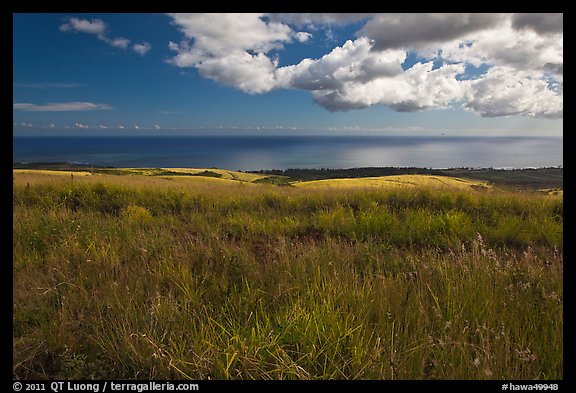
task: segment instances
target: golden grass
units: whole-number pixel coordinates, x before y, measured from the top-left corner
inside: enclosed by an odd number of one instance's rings
[[[216,184],[218,183],[227,184],[231,181],[237,183],[237,182],[250,183],[270,176],[228,170],[216,169],[188,168],[161,168],[157,169],[129,168],[115,168],[114,172],[121,172],[133,178],[144,177],[147,179],[154,177],[173,180],[180,179],[185,182]],[[112,173],[95,173],[83,171],[50,170],[28,169],[13,169],[13,175],[18,175],[20,180],[25,179],[24,175],[33,176],[39,176],[46,175],[56,178],[60,178],[66,181],[70,180],[74,176],[95,176],[101,180],[113,177],[125,177]],[[198,176],[202,172],[212,172],[222,175],[222,177]],[[168,171],[184,174],[182,175],[166,175],[158,174],[158,171]],[[191,176],[184,176],[189,173]],[[126,182],[125,178],[122,182]]]
[[[138,175],[122,176],[111,174],[89,174],[76,176],[76,171],[73,178],[70,171],[17,170],[13,170],[13,182],[14,186],[21,186],[41,184],[68,184],[72,183],[83,184],[97,184],[101,183],[125,188],[162,190],[169,189],[193,193],[200,192],[206,192],[211,190],[243,188],[241,189],[262,187],[264,185],[242,181],[229,179],[199,176],[160,176]]]
[[[480,187],[488,189],[492,187],[485,181],[472,180],[446,176],[420,175],[390,175],[392,176],[316,180],[295,182],[291,184],[300,188],[316,189],[321,188],[377,188],[390,189],[424,187],[443,188],[450,188],[462,190]],[[193,175],[188,177],[184,175],[154,175],[155,169],[129,168],[114,169],[124,172],[130,176],[130,183],[136,183],[143,182],[149,185],[151,180],[156,185],[165,185],[166,180],[178,180],[178,187],[201,184],[210,185],[227,185],[231,183],[240,183],[249,184],[270,176],[264,175],[219,169],[185,168],[158,168],[161,170]],[[19,174],[17,182],[25,182],[30,181],[30,177],[49,176],[53,180],[60,179],[64,181],[70,181],[72,175],[77,177],[88,176],[103,180],[125,184],[128,179],[111,179],[125,177],[112,174],[93,173],[85,171],[45,170],[28,169],[13,169],[13,175]],[[223,177],[198,176],[197,174],[206,171],[220,174]]]
[[[390,176],[359,178],[333,179],[309,181],[294,183],[296,187],[329,188],[369,188],[373,187],[390,189],[401,188],[428,187],[444,187],[460,189],[464,190],[473,187],[490,187],[487,182],[483,181],[471,180],[446,176],[418,175],[394,175]]]
[[[563,189],[559,188],[545,188],[543,189],[538,189],[537,191],[547,195],[547,196],[555,198],[559,198],[562,199],[563,197]]]
[[[70,177],[73,173],[74,176],[89,176],[94,175],[90,172],[86,171],[76,171],[54,170],[49,170],[27,169],[13,169],[13,174],[29,174],[59,176],[66,176]]]

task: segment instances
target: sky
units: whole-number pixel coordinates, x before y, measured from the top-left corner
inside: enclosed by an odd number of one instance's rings
[[[95,14],[13,13],[13,135],[71,133],[76,134],[176,134],[180,133],[287,134],[477,135],[500,136],[561,136],[563,132],[563,14],[458,13],[446,14],[256,14],[159,14],[147,13]]]

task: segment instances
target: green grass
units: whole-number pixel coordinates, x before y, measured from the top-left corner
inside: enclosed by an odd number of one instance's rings
[[[539,193],[517,193],[447,188],[297,188],[211,177],[113,176],[109,174],[77,177],[15,172],[13,194],[13,377],[20,379],[71,378],[150,379],[562,379],[563,225],[563,199]]]

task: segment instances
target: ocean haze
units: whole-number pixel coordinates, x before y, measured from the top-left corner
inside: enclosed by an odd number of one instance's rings
[[[411,167],[438,168],[466,167],[471,168],[513,168],[550,167],[563,165],[563,137],[465,137],[443,136],[432,137],[414,136],[137,136],[53,136],[49,137],[33,136],[13,136],[13,162],[60,162],[64,161],[89,164],[97,166],[130,167],[177,167],[206,168],[215,167],[234,170],[284,169],[293,168]]]

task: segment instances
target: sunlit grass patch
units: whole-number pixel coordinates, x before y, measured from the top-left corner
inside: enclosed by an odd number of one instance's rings
[[[13,173],[21,175],[25,174],[34,175],[34,174],[39,175],[65,176],[69,177],[78,176],[90,176],[93,174],[88,171],[76,171],[54,170],[50,170],[28,169],[13,169]]]
[[[472,187],[489,189],[487,182],[472,180],[468,180],[444,176],[418,175],[394,175],[390,176],[357,178],[318,180],[293,183],[298,187],[318,187],[341,188],[354,188],[373,187],[389,189],[401,188],[434,187],[444,187],[460,189],[468,189]]]

